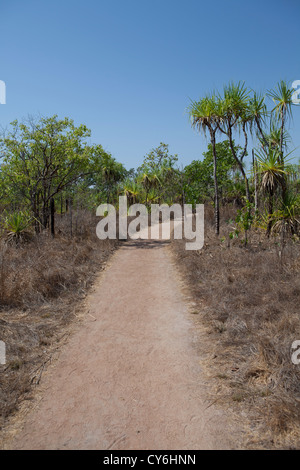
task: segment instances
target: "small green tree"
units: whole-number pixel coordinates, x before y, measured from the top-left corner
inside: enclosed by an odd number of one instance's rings
[[[60,121],[56,115],[49,118],[41,118],[37,121],[30,118],[26,123],[13,122],[11,131],[0,139],[0,145],[2,157],[1,174],[1,179],[7,189],[4,196],[14,199],[15,196],[22,199],[23,204],[28,204],[35,218],[40,221],[43,227],[47,226],[50,213],[50,202],[52,198],[76,182],[84,175],[90,172],[90,149],[86,142],[86,138],[90,136],[90,132],[84,124],[76,127],[73,121],[67,118]]]
[[[168,145],[161,142],[159,146],[151,150],[144,158],[142,165],[137,170],[137,181],[141,183],[146,193],[146,202],[148,199],[148,194],[150,190],[156,191],[155,197],[159,202],[163,202],[172,200],[173,201],[177,199],[180,192],[180,172],[176,166],[179,156],[170,154]]]
[[[194,204],[204,202],[210,199],[214,200],[214,187],[213,168],[214,166],[212,145],[209,143],[207,151],[203,153],[203,161],[196,160],[184,168],[184,186],[186,197],[186,202]],[[228,140],[216,143],[216,152],[218,164],[217,169],[217,176],[219,193],[224,199],[228,200],[235,191],[235,187],[239,181],[236,171],[236,162],[232,154],[230,143]],[[242,150],[240,146],[236,146],[233,141],[235,152],[238,155]]]
[[[261,187],[263,192],[268,195],[268,213],[267,236],[269,237],[271,232],[272,224],[272,217],[274,209],[274,205],[273,202],[275,193],[278,187],[282,185],[282,179],[285,177],[286,173],[280,152],[276,148],[275,150],[269,147],[267,153],[261,151],[256,154],[257,158],[258,166],[258,170],[261,177]]]

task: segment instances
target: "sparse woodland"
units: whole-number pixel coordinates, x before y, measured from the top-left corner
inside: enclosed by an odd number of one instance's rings
[[[191,125],[199,134],[199,149],[202,134],[207,137],[202,160],[195,160],[184,168],[180,167],[180,156],[170,154],[168,144],[162,143],[147,154],[138,169],[127,169],[99,145],[90,144],[91,132],[83,125],[76,127],[71,119],[54,117],[29,118],[26,122],[13,122],[2,134],[0,141],[0,226],[1,234],[0,261],[0,339],[6,342],[9,361],[1,366],[0,411],[0,427],[17,408],[21,399],[30,397],[34,384],[38,383],[41,370],[61,340],[65,326],[76,316],[76,303],[85,296],[94,279],[118,244],[117,240],[98,240],[95,231],[97,222],[96,209],[99,204],[108,202],[117,206],[119,195],[127,195],[128,204],[144,203],[151,212],[151,204],[205,204],[205,245],[201,251],[185,252],[184,240],[172,240],[170,244],[179,266],[185,276],[195,301],[195,321],[206,327],[210,345],[206,367],[215,399],[239,413],[247,411],[250,433],[246,440],[249,447],[300,448],[300,367],[291,362],[291,344],[300,338],[299,309],[300,283],[300,162],[289,136],[293,110],[292,91],[284,81],[280,81],[275,89],[260,95],[241,83],[231,83],[218,93],[212,93],[188,104],[187,112]]]

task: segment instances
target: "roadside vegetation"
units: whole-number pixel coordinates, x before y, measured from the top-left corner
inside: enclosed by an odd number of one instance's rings
[[[172,250],[176,261],[186,280],[189,295],[193,300],[192,315],[196,329],[199,329],[199,357],[203,370],[207,375],[208,391],[210,395],[210,402],[231,409],[245,426],[245,446],[252,448],[300,448],[300,366],[292,363],[292,343],[300,337],[299,307],[300,287],[300,244],[292,238],[286,239],[283,253],[278,235],[266,238],[266,228],[252,225],[246,247],[243,238],[237,237],[231,238],[234,229],[231,222],[237,211],[231,206],[223,207],[220,223],[221,237],[216,237],[214,231],[214,210],[208,204],[205,208],[205,246],[199,251],[185,251],[185,240],[172,240]]]
[[[204,354],[214,399],[232,406],[239,414],[247,410],[251,431],[246,444],[251,447],[299,447],[300,441],[300,366],[291,362],[291,344],[300,338],[299,314],[300,274],[299,244],[300,236],[300,164],[288,133],[293,111],[292,91],[283,80],[274,89],[260,95],[241,82],[227,84],[222,91],[211,93],[189,103],[187,113],[191,127],[209,139],[201,160],[194,160],[184,168],[179,167],[179,157],[170,153],[168,145],[162,142],[147,153],[138,169],[127,169],[100,145],[90,143],[91,131],[84,125],[76,126],[70,118],[49,117],[29,118],[23,122],[14,121],[0,138],[0,339],[7,344],[8,363],[0,366],[0,427],[17,408],[22,398],[29,398],[33,386],[39,382],[43,368],[67,331],[66,326],[78,316],[79,300],[83,299],[96,276],[118,245],[115,240],[98,240],[95,231],[97,222],[96,209],[99,204],[108,203],[118,206],[118,196],[127,195],[129,205],[143,202],[151,213],[151,204],[205,204],[205,247],[199,251],[185,251],[185,240],[172,240],[172,248],[195,299],[196,322],[206,328],[210,349]]]
[[[98,240],[94,229],[99,220],[96,216],[96,207],[102,201],[110,201],[120,180],[127,174],[127,170],[99,146],[91,146],[86,143],[91,132],[84,126],[75,127],[70,119],[60,120],[55,116],[51,118],[30,119],[24,123],[13,122],[10,131],[2,135],[1,146],[0,189],[0,228],[1,232],[0,253],[0,337],[6,344],[6,364],[0,366],[0,430],[8,417],[17,410],[23,399],[30,399],[34,387],[39,383],[45,364],[50,362],[60,343],[68,332],[68,325],[79,317],[84,309],[83,301],[96,276],[104,268],[109,257],[117,247],[117,240]]]
[[[293,344],[300,336],[299,310],[300,288],[300,164],[290,163],[291,151],[287,125],[292,113],[292,92],[282,80],[274,91],[270,91],[263,97],[251,91],[242,83],[227,85],[221,95],[213,94],[191,103],[188,110],[192,125],[201,132],[208,132],[210,144],[202,162],[195,161],[185,169],[185,177],[189,183],[186,193],[186,201],[193,203],[205,203],[205,245],[199,252],[185,251],[184,240],[174,240],[172,245],[177,261],[187,280],[195,302],[195,323],[205,334],[200,355],[208,377],[211,400],[232,408],[246,426],[245,445],[250,448],[300,448],[300,366],[292,362]],[[250,168],[244,164],[250,137],[254,143]],[[234,134],[243,136],[243,143],[235,147]],[[225,141],[215,141],[222,135],[227,136]],[[273,103],[270,110],[266,106]]]

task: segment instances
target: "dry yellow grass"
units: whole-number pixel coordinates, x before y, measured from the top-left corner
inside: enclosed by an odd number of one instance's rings
[[[209,340],[205,345],[206,368],[210,378],[210,387],[213,397],[240,413],[241,419],[245,421],[245,411],[248,420],[249,432],[245,445],[251,448],[300,448],[300,365],[294,365],[291,360],[291,346],[294,340],[300,340],[299,301],[300,297],[300,244],[292,241],[287,242],[281,263],[278,240],[273,238],[268,241],[261,232],[251,233],[249,247],[244,247],[237,238],[229,244],[228,234],[230,229],[225,219],[233,218],[232,210],[228,207],[223,210],[222,227],[220,237],[215,237],[213,227],[213,215],[210,208],[206,208],[205,247],[200,251],[185,251],[185,241],[172,241],[172,247],[179,265],[183,271],[196,304],[198,313],[195,317],[206,329]]]
[[[117,241],[101,241],[96,237],[95,228],[99,219],[88,213],[82,212],[73,229],[73,238],[70,237],[70,229],[68,216],[63,217],[57,216],[57,236],[53,239],[46,232],[19,246],[7,245],[2,241],[0,248],[0,340],[5,341],[7,361],[5,365],[0,365],[0,431],[9,416],[17,410],[20,402],[24,399],[30,399],[35,384],[39,382],[44,366],[51,357],[52,352],[56,349],[60,340],[65,334],[66,327],[76,316],[81,307],[81,302],[96,276],[103,268],[110,255],[117,248]]]

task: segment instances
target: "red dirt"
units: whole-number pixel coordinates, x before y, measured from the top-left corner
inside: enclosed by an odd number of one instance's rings
[[[17,449],[187,449],[222,449],[235,448],[233,429],[223,411],[218,410],[206,400],[192,317],[188,310],[188,300],[182,292],[180,279],[171,258],[167,244],[162,242],[132,241],[123,245],[113,256],[109,267],[100,276],[88,300],[88,311],[77,325],[66,344],[62,348],[58,358],[43,375],[38,395],[13,441],[6,447]]]

